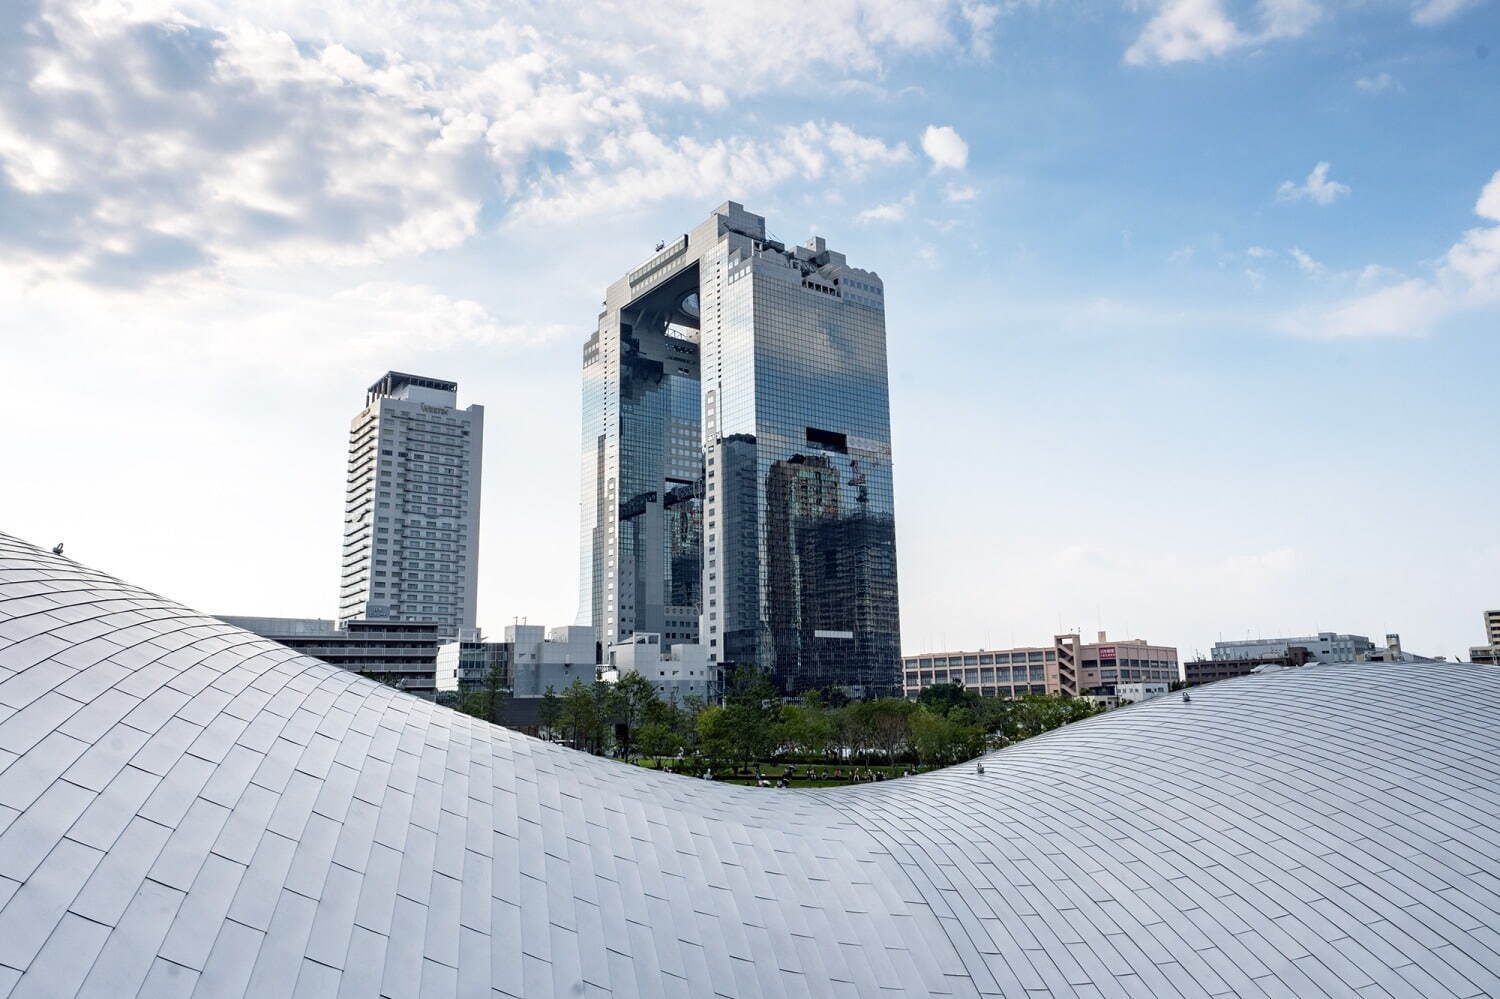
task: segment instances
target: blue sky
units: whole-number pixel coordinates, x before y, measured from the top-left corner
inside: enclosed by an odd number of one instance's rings
[[[488,407],[480,624],[571,621],[577,589],[578,359],[606,284],[728,197],[742,201],[789,242],[820,234],[887,284],[904,643],[908,651],[1045,642],[1059,628],[1132,634],[1202,652],[1217,638],[1317,630],[1400,631],[1409,649],[1453,656],[1479,640],[1479,611],[1500,604],[1496,373],[1500,357],[1500,9],[1490,0],[1340,4],[1303,0],[1083,4],[852,0],[822,4],[458,4],[437,0],[295,3],[22,0],[1,12],[0,175],[0,368],[7,372],[3,527],[215,612],[330,616],[335,605],[345,429],[368,384],[390,367],[459,379],[463,398]]]

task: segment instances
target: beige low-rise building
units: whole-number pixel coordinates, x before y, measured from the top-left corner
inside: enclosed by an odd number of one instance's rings
[[[1066,693],[1072,695],[1111,692],[1121,682],[1177,682],[1180,678],[1177,649],[1137,639],[1110,641],[1102,630],[1094,643],[1083,643],[1076,633],[1056,635],[1051,646],[922,654],[903,657],[903,689],[908,697],[918,696],[923,689],[932,685],[958,682],[984,696],[1015,697],[1030,693]]]

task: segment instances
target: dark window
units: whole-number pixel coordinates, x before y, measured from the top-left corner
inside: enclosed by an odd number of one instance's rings
[[[806,427],[806,442],[841,453],[847,453],[847,438],[846,434],[810,427]]]

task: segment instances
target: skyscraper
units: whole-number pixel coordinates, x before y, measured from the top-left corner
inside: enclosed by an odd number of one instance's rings
[[[642,631],[706,643],[719,664],[754,664],[768,670],[783,693],[835,686],[870,693],[899,691],[899,638],[883,288],[878,275],[852,266],[819,237],[792,249],[767,236],[764,219],[730,202],[609,287],[596,331],[584,348],[583,443],[583,546],[579,623],[592,625],[606,644]]]
[[[339,620],[366,619],[437,623],[445,635],[475,626],[483,425],[483,406],[457,407],[457,383],[392,371],[368,389],[365,407],[353,418],[350,431]]]

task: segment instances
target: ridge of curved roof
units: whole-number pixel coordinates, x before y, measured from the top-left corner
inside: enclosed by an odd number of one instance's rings
[[[762,996],[1500,996],[1500,672],[1468,663],[1325,666],[1231,680],[1084,721],[988,755],[983,777],[967,766],[896,781],[822,790],[760,790],[665,775],[551,745],[384,687],[0,534],[0,996]]]

